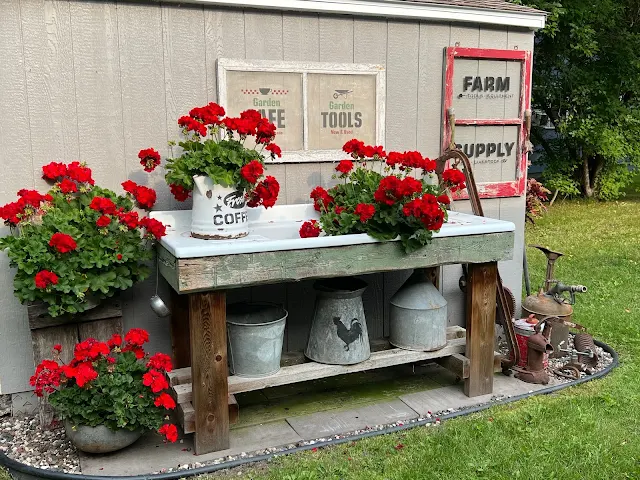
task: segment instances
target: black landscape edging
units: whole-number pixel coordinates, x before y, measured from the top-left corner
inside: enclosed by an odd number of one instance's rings
[[[336,445],[379,435],[388,434],[436,422],[436,418],[429,418],[423,420],[373,431],[369,431],[347,437],[297,447],[287,450],[229,461],[218,464],[167,473],[130,476],[106,476],[75,474],[46,470],[30,466],[14,460],[0,452],[0,465],[7,469],[15,480],[178,480],[183,478],[215,472],[219,470],[241,466],[251,463],[268,460],[276,456],[287,455],[315,448],[319,448]],[[586,376],[573,381],[510,397],[502,400],[480,405],[440,416],[440,420],[446,420],[482,411],[497,405],[509,403],[530,397],[534,395],[554,393],[559,390],[603,377],[619,364],[619,358],[616,352],[608,345],[595,339],[594,343],[612,356],[612,363],[602,370],[590,376]]]

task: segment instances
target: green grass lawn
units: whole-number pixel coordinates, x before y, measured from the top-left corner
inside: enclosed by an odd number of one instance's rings
[[[577,299],[575,320],[587,326],[595,337],[612,345],[620,354],[621,366],[604,379],[567,389],[552,395],[540,396],[487,410],[482,413],[445,422],[439,427],[421,427],[398,434],[377,437],[350,444],[275,459],[266,465],[229,472],[229,478],[293,480],[364,479],[556,479],[567,480],[640,478],[640,198],[636,197],[619,202],[601,203],[579,201],[559,202],[534,226],[527,226],[527,242],[546,245],[567,254],[557,264],[556,277],[567,283],[583,283],[590,291]],[[545,257],[535,249],[528,249],[532,285],[540,285],[545,269]]]

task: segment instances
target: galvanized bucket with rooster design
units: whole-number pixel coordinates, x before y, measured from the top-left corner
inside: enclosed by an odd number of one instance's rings
[[[317,291],[314,316],[305,353],[306,357],[320,363],[340,365],[347,365],[354,364],[367,360],[370,356],[370,348],[366,322],[362,300],[362,295],[367,287],[366,282],[355,278],[346,277],[321,280],[315,283],[313,288]]]

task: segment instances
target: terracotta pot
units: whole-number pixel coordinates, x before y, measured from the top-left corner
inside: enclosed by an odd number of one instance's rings
[[[239,238],[248,235],[249,228],[246,203],[244,196],[244,191],[236,186],[230,186],[215,184],[208,176],[194,176],[195,187],[193,191],[193,198],[191,235],[196,238],[218,240]]]
[[[75,425],[69,420],[64,421],[67,437],[71,440],[78,450],[89,453],[107,453],[116,451],[124,448],[132,444],[142,436],[142,431],[131,431],[123,429],[115,431],[111,430],[103,425],[92,427],[81,425]]]

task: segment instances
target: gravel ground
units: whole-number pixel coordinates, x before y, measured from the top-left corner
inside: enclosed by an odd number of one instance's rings
[[[42,430],[36,417],[23,417],[19,418],[4,417],[0,419],[0,450],[12,458],[25,464],[44,469],[62,471],[68,473],[80,473],[79,459],[74,447],[66,438],[64,428],[60,427],[50,430]],[[152,473],[165,473],[202,467],[208,465],[216,465],[245,458],[250,458],[268,454],[286,454],[288,450],[298,447],[318,448],[313,445],[323,446],[327,441],[343,439],[373,431],[379,431],[387,428],[414,424],[427,420],[432,421],[424,427],[436,426],[440,424],[440,418],[465,409],[449,409],[436,412],[429,412],[427,416],[405,422],[372,426],[364,429],[309,441],[304,441],[275,448],[269,448],[251,452],[243,452],[237,455],[224,457],[204,463],[198,462],[182,464],[172,468],[160,470]],[[569,383],[570,379],[555,374],[551,372],[569,361],[569,356],[550,360],[549,371],[558,383]],[[596,346],[599,361],[595,371],[601,371],[613,362],[612,356]],[[492,398],[488,404],[507,401],[511,396],[497,395]],[[573,336],[570,336],[569,347],[573,349]],[[506,349],[506,345],[500,344],[500,350]],[[588,374],[582,373],[582,377]]]
[[[12,458],[24,464],[43,469],[61,471],[68,473],[81,473],[79,459],[74,446],[67,439],[63,426],[49,430],[41,428],[38,417],[5,417],[0,420],[0,451]]]

